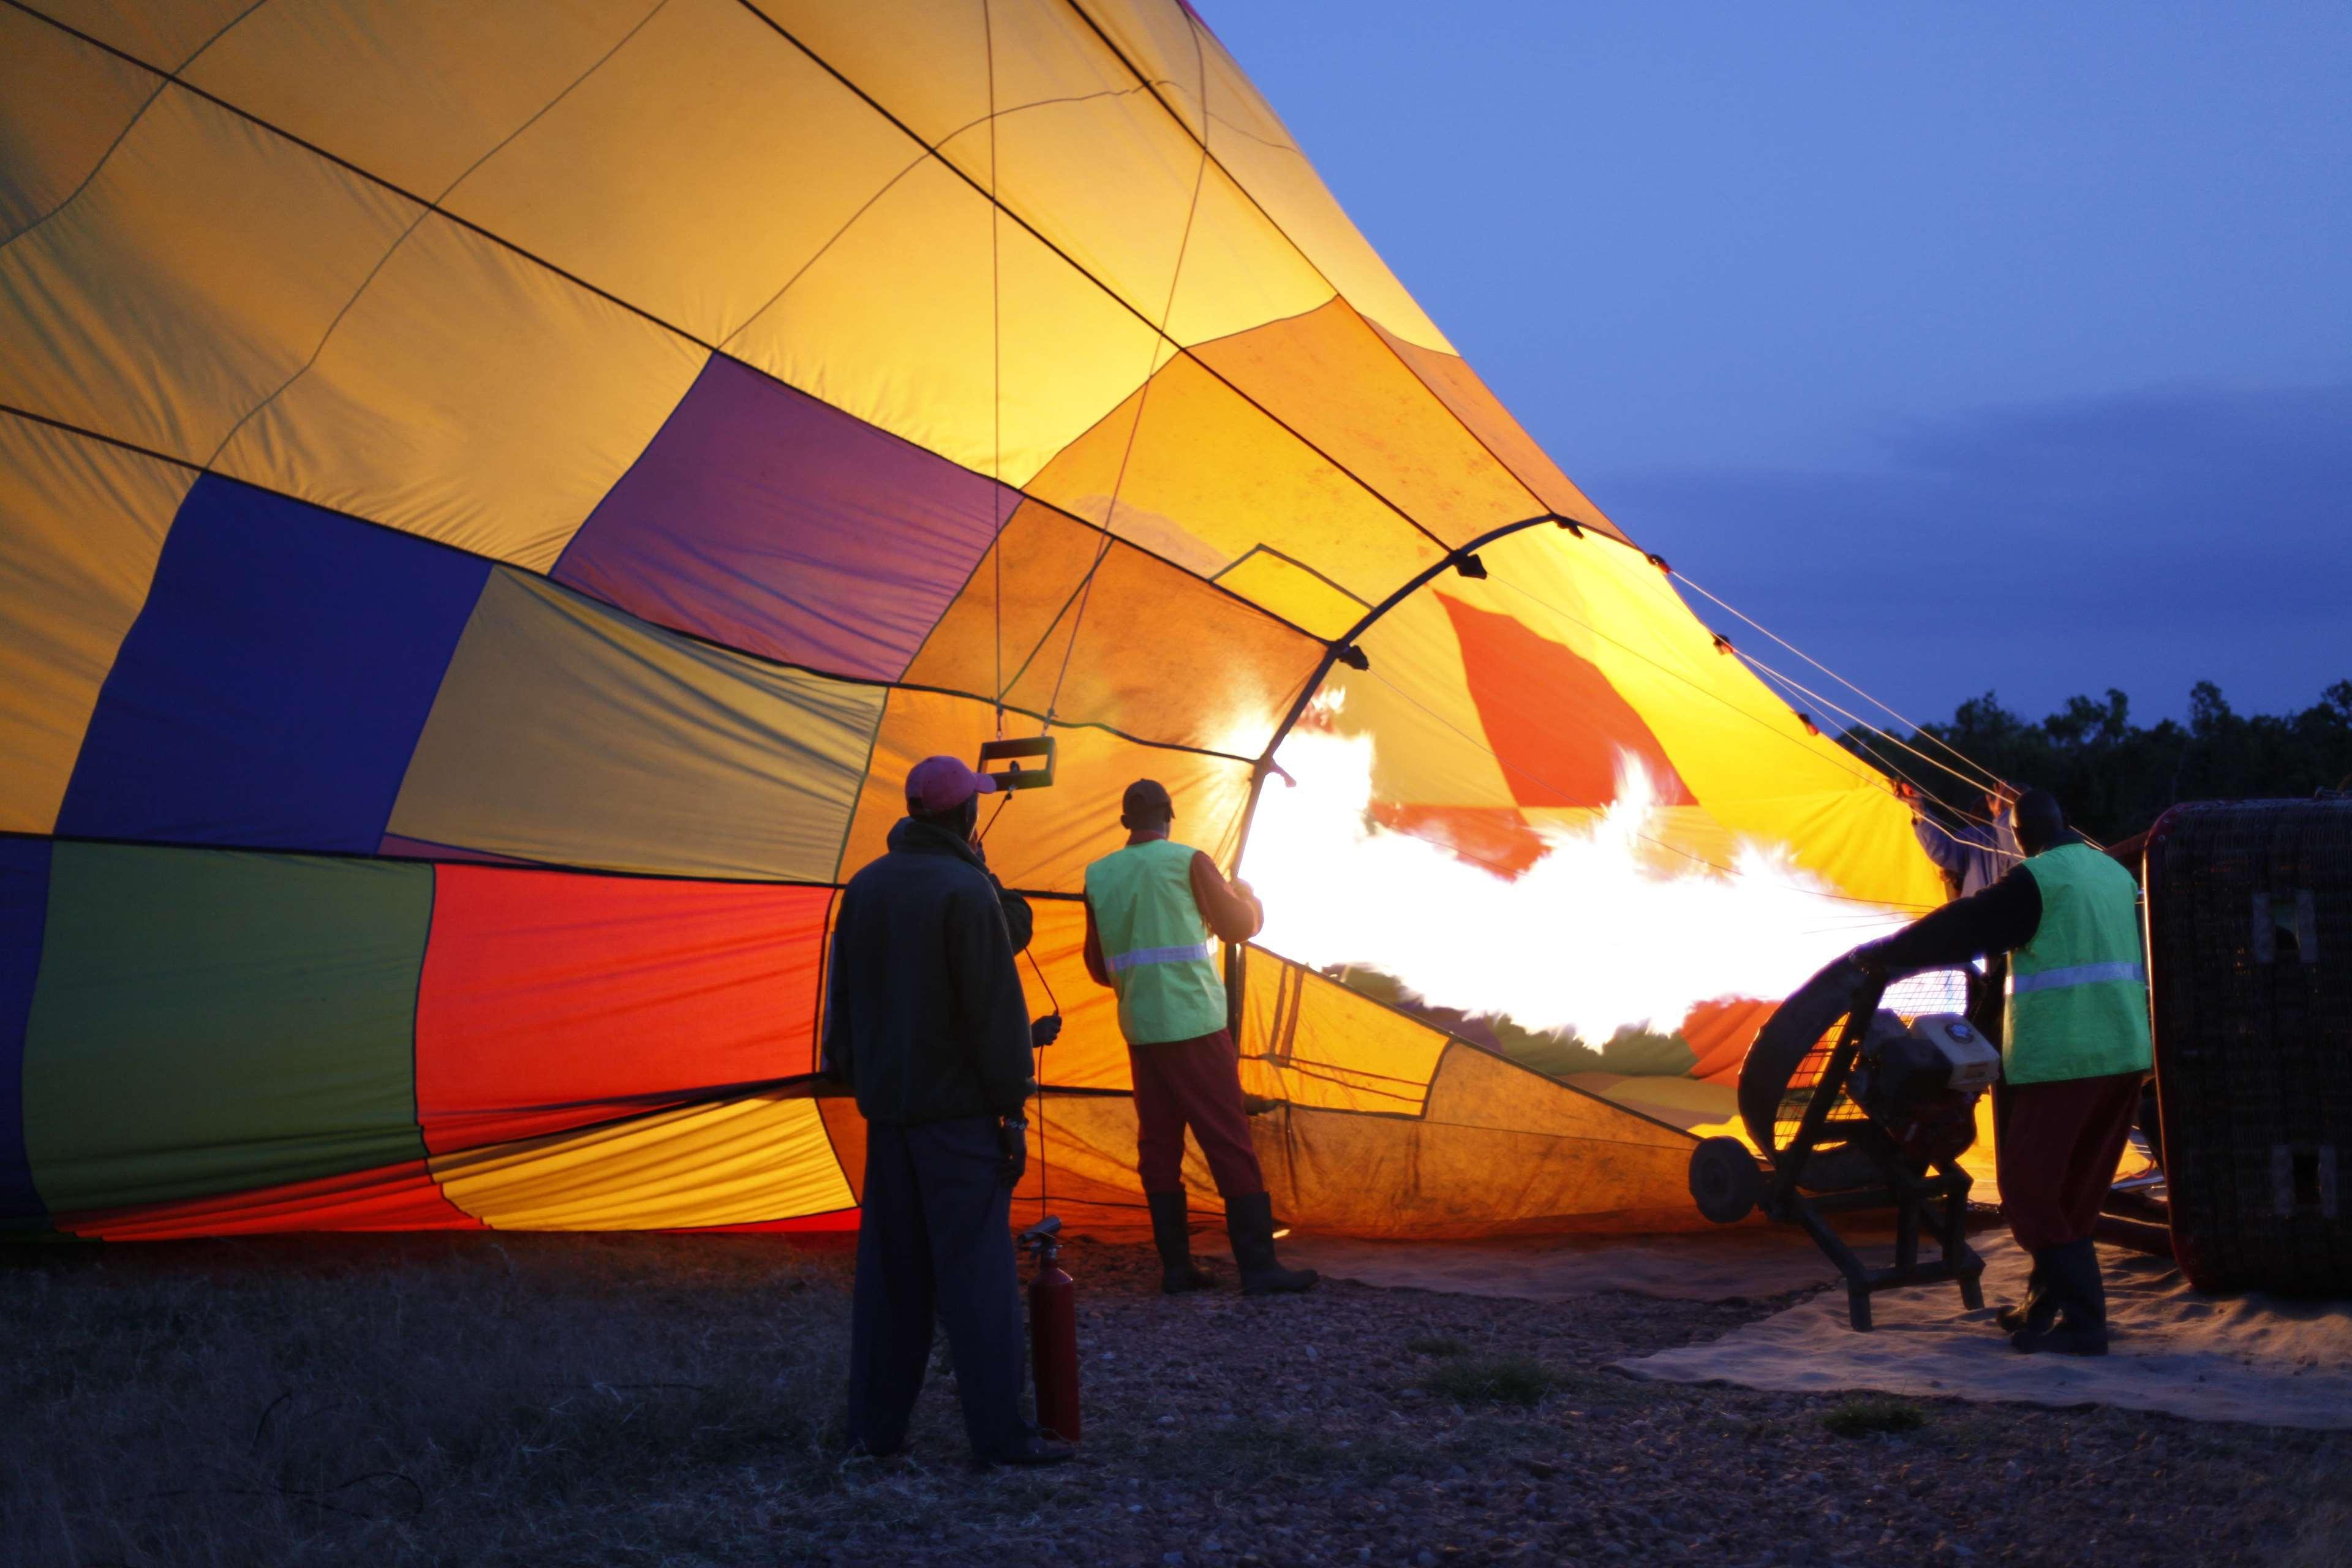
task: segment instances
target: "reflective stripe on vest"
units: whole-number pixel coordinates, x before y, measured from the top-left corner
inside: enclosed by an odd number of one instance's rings
[[[1086,891],[1118,998],[1121,1030],[1130,1044],[1144,1045],[1192,1038],[1212,1033],[1226,1026],[1226,994],[1214,959],[1215,946],[1194,898],[1190,879],[1194,849],[1168,840],[1151,840],[1128,847],[1087,867]]]
[[[1170,947],[1133,950],[1117,954],[1109,961],[1114,971],[1123,972],[1143,964],[1208,961],[1213,954],[1213,943],[1204,941],[1197,943]]]
[[[2011,994],[2029,994],[2033,992],[2117,981],[2145,984],[2145,967],[2139,963],[2119,961],[2092,963],[2041,972],[2018,978],[2011,986]]]
[[[2042,915],[2033,936],[2012,954],[2006,1015],[2003,1076],[2015,1085],[2147,1071],[2151,1060],[2145,970],[2135,884],[2129,873],[2106,855],[2080,843],[2058,847],[2022,862],[2041,898]]]

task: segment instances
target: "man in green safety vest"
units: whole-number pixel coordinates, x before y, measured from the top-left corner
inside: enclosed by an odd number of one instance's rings
[[[1145,778],[1125,790],[1120,822],[1129,834],[1128,846],[1086,868],[1086,963],[1094,980],[1118,992],[1119,1022],[1129,1048],[1139,1132],[1139,1165],[1169,1295],[1214,1284],[1192,1259],[1186,1195],[1181,1174],[1185,1129],[1192,1128],[1225,1205],[1229,1236],[1245,1294],[1303,1291],[1317,1282],[1314,1271],[1284,1268],[1276,1259],[1271,1203],[1252,1142],[1239,1079],[1237,1050],[1227,1026],[1227,996],[1215,957],[1216,942],[1247,941],[1263,924],[1263,910],[1244,882],[1228,883],[1207,854],[1171,841],[1173,802],[1161,784]]]
[[[2013,1235],[2033,1259],[2026,1300],[1999,1315],[2015,1349],[2095,1355],[2107,1350],[2105,1293],[2092,1231],[2127,1139],[2152,1055],[2137,885],[2130,872],[2067,828],[2058,802],[2045,791],[2031,790],[2015,804],[2016,831],[2025,860],[1991,886],[1931,913],[1896,935],[1857,951],[1861,962],[1895,972],[1955,965],[1989,953],[2011,954],[2003,1030],[2003,1081],[1996,1092],[1996,1157],[2003,1210]]]

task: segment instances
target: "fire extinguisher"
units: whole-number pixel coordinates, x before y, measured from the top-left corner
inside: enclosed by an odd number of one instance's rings
[[[1037,1424],[1045,1435],[1075,1444],[1082,1436],[1074,1279],[1058,1266],[1059,1217],[1049,1215],[1019,1235],[1019,1247],[1035,1254],[1037,1268],[1027,1289]]]

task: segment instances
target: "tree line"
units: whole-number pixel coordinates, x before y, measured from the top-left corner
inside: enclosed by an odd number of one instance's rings
[[[2242,715],[2233,710],[2215,683],[2200,681],[2192,688],[2187,722],[2167,718],[2147,727],[2131,722],[2127,695],[2111,688],[2103,700],[2075,695],[2057,711],[2035,721],[2002,706],[1993,691],[1961,702],[1948,721],[1928,723],[1906,739],[1907,752],[1874,730],[1849,730],[1843,743],[1896,777],[1911,779],[1935,796],[1972,812],[1980,809],[1981,784],[1951,766],[1932,765],[1918,756],[1949,759],[1936,742],[1943,742],[1997,776],[2021,787],[2040,786],[2056,794],[2075,826],[2104,842],[2121,839],[2147,828],[2170,804],[2192,800],[2306,797],[2322,789],[2352,789],[2352,679],[2327,686],[2315,704],[2294,713]]]

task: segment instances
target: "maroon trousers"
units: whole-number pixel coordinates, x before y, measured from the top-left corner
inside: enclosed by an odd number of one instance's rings
[[[2138,1106],[2145,1074],[2134,1072],[2042,1083],[1996,1086],[1995,1108],[1997,1172],[2004,1215],[2019,1245],[2032,1253],[2090,1237],[2117,1168]]]
[[[1264,1192],[1266,1186],[1252,1142],[1239,1080],[1237,1049],[1227,1029],[1183,1040],[1129,1047],[1139,1131],[1139,1173],[1146,1194],[1181,1192],[1185,1129],[1190,1127],[1203,1153],[1221,1195],[1229,1199]]]

